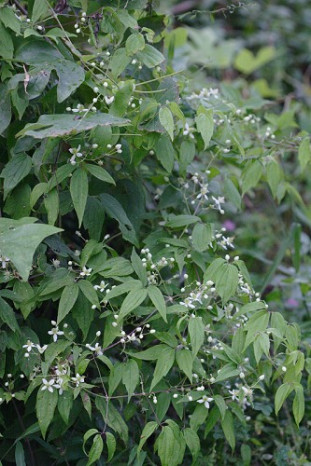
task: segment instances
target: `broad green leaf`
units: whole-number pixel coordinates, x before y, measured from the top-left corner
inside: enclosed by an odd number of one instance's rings
[[[141,282],[142,282],[143,286],[146,286],[148,282],[147,279],[147,273],[145,268],[141,259],[136,252],[134,248],[133,248],[131,256],[131,262],[134,270]]]
[[[128,217],[124,209],[118,200],[109,194],[104,193],[100,195],[100,199],[103,206],[108,215],[112,218],[118,221],[120,229],[124,238],[125,239],[136,245],[137,239],[135,231],[132,223]]]
[[[75,304],[72,309],[72,314],[73,318],[77,321],[78,325],[82,332],[84,340],[87,338],[88,332],[91,325],[94,319],[95,312],[90,304],[90,303],[83,293],[79,293],[77,300]],[[84,282],[84,279],[79,282]]]
[[[172,113],[168,107],[161,107],[159,112],[159,116],[160,122],[165,129],[169,135],[172,141],[173,141],[174,137],[174,121]]]
[[[193,160],[195,155],[196,147],[195,149],[195,144],[191,141],[183,141],[181,144],[180,148],[179,157],[179,167],[181,172],[184,174],[187,168]]]
[[[58,217],[59,211],[59,197],[58,192],[56,188],[55,188],[49,192],[45,197],[44,199],[44,203],[48,216],[48,222],[50,225],[54,225]]]
[[[277,415],[282,406],[284,402],[292,391],[293,391],[294,387],[290,384],[288,383],[283,383],[277,390],[275,396],[275,412]]]
[[[176,466],[176,461],[175,439],[174,434],[170,426],[164,426],[157,440],[158,452],[161,462],[161,466]],[[175,459],[173,458],[175,455]]]
[[[204,342],[204,325],[201,317],[190,317],[188,328],[192,350],[193,355],[196,356],[196,355],[200,349]]]
[[[197,223],[194,227],[192,234],[192,240],[194,248],[198,251],[201,252],[205,251],[209,246],[211,242],[212,238],[212,229],[210,224],[207,224]]]
[[[128,393],[128,401],[129,401],[134,392],[134,391],[136,387],[139,382],[139,369],[137,364],[136,361],[132,360],[128,360],[123,370],[122,380],[125,386]]]
[[[199,216],[182,214],[183,215],[171,215],[167,221],[166,224],[167,227],[175,229],[176,228],[182,228],[189,225],[196,223],[200,220]]]
[[[219,395],[215,395],[214,398],[215,403],[217,407],[219,410],[221,417],[222,420],[224,420],[226,414],[227,408],[227,406],[223,397]]]
[[[150,421],[145,425],[140,437],[140,441],[138,446],[137,451],[140,452],[143,446],[148,439],[154,432],[157,428],[158,427],[158,423],[154,421]]]
[[[201,136],[204,142],[204,149],[206,149],[209,145],[214,130],[213,109],[207,110],[202,106],[200,106],[197,112],[197,115],[195,119],[197,129]]]
[[[226,199],[233,204],[236,208],[240,210],[241,208],[241,196],[236,186],[230,178],[226,178],[224,184],[224,192]]]
[[[164,168],[168,173],[171,173],[173,169],[174,163],[175,157],[176,159],[176,154],[173,146],[172,143],[167,135],[162,135],[156,142],[155,146],[155,150],[156,156],[159,161]]]
[[[82,168],[78,168],[73,174],[70,184],[70,192],[74,207],[77,214],[79,226],[80,227],[82,223],[84,213],[88,195],[88,179],[86,171]]]
[[[232,377],[236,377],[239,373],[240,372],[239,369],[237,369],[236,365],[232,364],[233,363],[228,363],[220,369],[218,373],[216,378],[216,382],[220,382],[221,381],[226,380]]]
[[[311,160],[311,154],[310,139],[311,138],[307,137],[302,140],[302,141],[299,146],[298,153],[298,158],[300,166],[302,171],[304,171],[306,167]]]
[[[43,391],[40,387],[37,394],[36,405],[36,413],[38,421],[43,438],[45,438],[47,430],[54,417],[54,412],[57,405],[58,397],[58,393],[56,389],[53,389],[53,393],[46,389]]]
[[[69,390],[65,390],[62,394],[62,395],[58,397],[58,401],[57,408],[63,421],[67,424],[69,423],[69,418],[70,414],[73,404],[73,393]]]
[[[167,313],[165,301],[162,293],[158,287],[154,285],[150,285],[147,289],[149,297],[156,308],[159,312],[164,321],[167,322],[166,311]]]
[[[296,423],[298,427],[304,415],[305,411],[305,405],[304,390],[302,385],[297,385],[299,386],[295,386],[295,396],[293,402],[293,412]]]
[[[86,298],[91,304],[92,305],[96,305],[97,308],[99,308],[99,301],[96,290],[94,288],[90,281],[86,280],[79,280],[78,282],[78,286]]]
[[[183,432],[184,437],[187,445],[191,453],[194,462],[195,461],[196,461],[200,451],[200,439],[198,435],[195,431],[190,428],[186,428]]]
[[[0,322],[6,324],[13,332],[18,331],[19,327],[16,318],[15,314],[13,310],[9,304],[1,297],[0,298]]]
[[[230,411],[228,410],[227,409],[224,417],[221,421],[221,426],[224,433],[225,437],[232,449],[233,451],[235,447],[235,434],[233,421],[233,417]]]
[[[48,137],[59,137],[67,135],[74,134],[92,129],[98,126],[125,126],[129,124],[129,121],[121,118],[115,117],[109,114],[100,113],[94,113],[81,117],[74,114],[63,114],[41,115],[36,123],[29,123],[16,135],[17,137],[30,136],[38,139],[42,139]]]
[[[21,276],[23,280],[27,281],[32,265],[33,256],[37,247],[46,237],[62,231],[61,229],[52,226],[41,224],[20,224],[18,221],[15,225],[13,222],[11,228],[0,233],[0,249],[2,254],[11,260]],[[4,219],[0,219],[0,230],[2,225]]]
[[[0,19],[3,24],[5,27],[10,29],[16,33],[18,36],[20,33],[21,25],[21,21],[20,21],[15,13],[14,14],[13,8],[7,7],[9,6],[5,6],[0,8]]]
[[[7,89],[7,86],[3,84],[0,84],[0,106],[1,110],[0,127],[0,135],[3,133],[8,126],[11,120],[11,102],[10,95]],[[1,44],[0,47],[1,49]]]
[[[107,422],[108,426],[120,435],[120,437],[125,444],[127,444],[128,438],[128,427],[125,422],[123,418],[119,412],[114,406],[112,402],[107,403],[107,402],[104,398],[96,397],[95,402],[96,407],[100,412],[105,422]]]
[[[47,0],[34,0],[33,6],[32,9],[32,21],[35,22],[46,17],[48,14],[50,10],[49,4],[48,4]]]
[[[125,46],[127,54],[127,55],[131,56],[136,54],[137,52],[142,51],[145,47],[145,42],[144,37],[142,34],[138,33],[134,33],[129,36],[126,41]]]
[[[32,160],[29,156],[24,153],[21,153],[14,156],[5,166],[1,173],[1,178],[4,178],[4,199],[10,191],[17,186],[19,182],[27,176],[31,170],[32,166]]]
[[[138,52],[137,55],[138,60],[142,62],[143,64],[149,68],[154,68],[165,60],[165,58],[161,52],[160,52],[154,47],[148,44],[147,44],[143,50],[143,51]]]
[[[110,66],[113,77],[116,78],[123,72],[130,62],[132,58],[128,56],[124,47],[121,47],[116,50],[113,55],[110,61]]]
[[[15,449],[15,460],[16,466],[26,466],[24,449],[22,444],[19,440],[16,444]]]
[[[108,456],[107,461],[109,461],[113,458],[116,448],[116,440],[114,436],[111,432],[106,432],[105,435],[107,448],[108,452]]]
[[[242,177],[242,189],[243,195],[251,189],[255,187],[258,183],[262,175],[262,165],[259,161],[255,160],[255,161],[249,164],[247,168],[243,170]]]
[[[134,290],[129,292],[129,293],[124,300],[121,306],[118,319],[119,321],[121,320],[132,311],[135,309],[144,301],[147,296],[147,290],[145,289],[137,289],[139,290]]]
[[[186,375],[192,384],[192,382],[193,364],[194,360],[193,354],[189,350],[183,349],[181,350],[177,350],[176,353],[176,359],[178,366]]]
[[[216,280],[216,290],[219,295],[222,299],[225,304],[235,293],[239,282],[238,269],[234,265],[225,263],[221,267],[218,278]]]
[[[87,164],[86,167],[87,170],[90,174],[99,179],[102,181],[116,185],[115,184],[115,182],[108,172],[103,168],[99,166],[90,164]]]
[[[8,30],[4,27],[2,23],[0,21],[0,57],[1,57],[5,60],[10,60],[13,58],[14,48],[13,42],[10,34]]]
[[[256,56],[249,50],[245,49],[241,50],[235,59],[234,65],[237,70],[242,72],[246,74],[249,74],[261,67],[276,57],[276,49],[272,46],[267,46],[260,49]]]
[[[279,186],[284,179],[284,175],[282,169],[280,165],[277,161],[273,160],[271,160],[268,164],[266,168],[267,176],[267,180],[273,196],[275,198],[277,198],[278,190]],[[311,157],[311,152],[310,155]]]
[[[98,434],[94,436],[92,445],[90,450],[88,454],[88,461],[85,466],[90,466],[96,462],[101,456],[103,449],[104,443],[103,445],[103,440],[101,436],[102,435],[98,433]]]
[[[150,388],[150,391],[163,379],[171,368],[174,362],[175,358],[175,351],[174,349],[167,346],[165,346],[165,348],[161,353],[161,355],[157,362],[154,373]]]
[[[59,303],[58,312],[57,323],[59,324],[66,316],[71,310],[75,303],[77,299],[79,292],[79,288],[77,284],[76,283],[71,285],[67,286],[63,289]]]
[[[105,298],[108,301],[116,297],[135,289],[142,289],[142,285],[141,281],[137,280],[130,279],[125,282],[121,284],[116,286],[112,289],[107,294]]]

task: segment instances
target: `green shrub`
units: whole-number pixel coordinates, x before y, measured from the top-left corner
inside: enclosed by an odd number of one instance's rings
[[[279,161],[279,152],[290,142],[300,143],[300,159],[303,167],[310,159],[309,139],[287,132],[294,124],[292,112],[261,117],[267,103],[254,88],[246,97],[238,85],[196,88],[186,74],[173,71],[175,49],[188,47],[186,29],[169,29],[169,18],[155,12],[151,1],[103,2],[71,1],[50,3],[36,0],[14,9],[3,1],[0,8],[1,56],[1,144],[2,182],[0,247],[2,263],[0,299],[1,409],[2,440],[0,454],[3,464],[111,464],[214,464],[221,449],[224,463],[238,444],[237,462],[251,464],[248,428],[256,400],[275,397],[276,415],[288,396],[293,403],[293,415],[298,426],[304,414],[304,394],[300,382],[305,356],[300,350],[299,326],[287,323],[279,311],[272,312],[254,289],[246,265],[234,252],[234,217],[241,207],[242,197],[264,179],[276,200],[299,195],[287,181]]]

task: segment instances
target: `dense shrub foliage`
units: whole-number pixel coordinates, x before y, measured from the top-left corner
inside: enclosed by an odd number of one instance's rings
[[[252,244],[244,229],[236,229],[237,222],[243,223],[243,207],[256,202],[254,187],[272,210],[294,204],[302,213],[306,206],[287,172],[291,157],[298,158],[302,173],[311,159],[309,136],[297,126],[295,106],[275,107],[270,99],[280,94],[263,79],[218,80],[221,71],[230,67],[247,78],[278,57],[274,45],[261,47],[255,55],[239,38],[222,37],[218,25],[196,29],[187,15],[176,24],[150,1],[64,1],[30,0],[26,2],[0,2],[1,110],[1,195],[0,244],[1,262],[0,319],[1,433],[0,456],[2,464],[145,465],[270,464],[274,454],[271,437],[286,437],[284,424],[290,426],[291,443],[295,441],[305,411],[304,384],[305,354],[298,323],[287,321],[277,304],[265,302],[250,277],[253,272],[256,283],[265,292],[286,252],[297,273],[300,265],[301,227],[293,221],[264,281],[260,270],[249,270],[238,251],[249,257]],[[254,237],[264,240],[265,231],[255,230]],[[257,438],[264,430],[267,446]]]

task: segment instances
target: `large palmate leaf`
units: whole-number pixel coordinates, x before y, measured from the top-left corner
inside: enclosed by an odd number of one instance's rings
[[[46,237],[62,231],[61,229],[49,225],[39,224],[34,224],[32,219],[22,219],[18,221],[6,219],[0,219],[0,247],[1,255],[9,258],[16,268],[21,276],[23,280],[27,280],[32,266],[33,256],[37,247]],[[26,224],[22,222],[25,221],[29,220]]]
[[[38,139],[42,139],[48,137],[58,137],[71,134],[75,134],[80,132],[89,130],[98,126],[125,126],[129,124],[128,120],[122,118],[118,118],[108,114],[100,113],[93,113],[82,117],[74,114],[63,114],[41,115],[36,123],[27,124],[17,135],[18,137],[25,136],[31,136]]]

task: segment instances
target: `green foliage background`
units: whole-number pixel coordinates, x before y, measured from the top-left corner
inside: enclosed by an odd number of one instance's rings
[[[59,1],[35,0],[20,2],[0,1],[1,200],[0,237],[0,378],[0,458],[3,465],[65,464],[70,465],[152,465],[275,464],[308,465],[311,452],[308,426],[310,357],[309,291],[310,211],[309,206],[310,118],[309,51],[308,32],[311,10],[306,2],[199,2],[107,1],[77,0]]]

